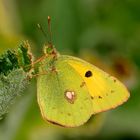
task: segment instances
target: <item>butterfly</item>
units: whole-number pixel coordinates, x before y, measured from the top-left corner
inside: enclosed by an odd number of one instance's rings
[[[40,61],[39,71],[40,75],[37,78],[37,96],[38,102],[41,112],[44,119],[52,123],[67,127],[74,127],[79,126],[83,124],[94,114],[108,110],[116,107],[127,101],[130,95],[127,89],[119,80],[103,71],[95,66],[81,59],[72,56],[62,55],[57,54],[54,50],[54,48],[50,49],[50,47],[46,47],[45,57]]]
[[[50,43],[44,47],[44,55],[41,59],[39,63],[39,75],[37,78],[37,98],[41,113],[44,120],[61,126],[68,127],[76,127],[81,125],[88,121],[91,116],[100,112],[106,111],[107,110],[112,109],[122,104],[127,101],[130,95],[127,89],[119,80],[112,76],[95,66],[81,59],[72,56],[64,55],[60,55],[55,49],[53,45]]]

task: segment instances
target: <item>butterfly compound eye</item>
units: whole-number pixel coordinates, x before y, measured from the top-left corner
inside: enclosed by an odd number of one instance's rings
[[[88,71],[85,73],[85,77],[91,77],[92,76],[92,72],[91,71]]]

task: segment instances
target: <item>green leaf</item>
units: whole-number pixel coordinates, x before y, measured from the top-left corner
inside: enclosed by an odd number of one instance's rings
[[[17,54],[19,66],[23,68],[25,72],[29,72],[32,68],[33,55],[32,54],[30,51],[30,46],[28,42],[26,41],[27,42],[23,42],[18,48]]]
[[[28,84],[30,79],[32,67],[32,55],[30,51],[29,52],[30,47],[28,43],[26,42],[25,42],[21,45],[20,45],[17,51],[13,51],[9,50],[0,56],[0,117],[8,112],[9,109],[11,105],[19,95],[21,95],[22,92]]]
[[[18,61],[17,57],[14,51],[12,51],[8,50],[7,52],[1,55],[0,60],[0,72],[1,74],[8,75],[9,72],[14,69],[18,69],[19,68]]]
[[[6,113],[8,112],[9,108],[14,101],[17,97],[17,96],[21,95],[21,93],[25,88],[28,84],[27,74],[21,69],[16,69],[18,70],[13,70],[6,76],[3,74],[0,75],[0,117]]]

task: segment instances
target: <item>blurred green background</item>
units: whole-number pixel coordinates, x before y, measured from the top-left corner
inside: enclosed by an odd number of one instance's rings
[[[70,0],[39,0],[0,0],[0,54],[10,48],[16,48],[23,40],[29,40],[36,58],[42,55],[42,47],[46,40],[42,34],[37,28],[37,23],[40,23],[46,32],[47,30],[47,15],[51,16],[52,22],[53,43],[61,54],[67,54],[77,56],[86,60],[96,65],[119,78],[123,82],[126,84],[131,93],[131,97],[128,102],[116,109],[93,116],[85,125],[77,128],[63,128],[49,124],[42,120],[36,98],[36,82],[34,79],[21,97],[12,105],[11,109],[0,122],[0,140],[80,140],[104,140],[108,139],[117,140],[140,140],[140,70],[140,1],[138,0]]]

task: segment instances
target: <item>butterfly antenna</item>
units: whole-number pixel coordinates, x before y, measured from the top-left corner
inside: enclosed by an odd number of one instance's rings
[[[50,38],[49,43],[52,44],[52,38],[51,25],[51,19],[49,15],[48,17],[48,30],[49,36]]]
[[[43,28],[40,24],[37,24],[38,29],[41,31],[45,38],[48,43],[47,39],[47,35]]]

